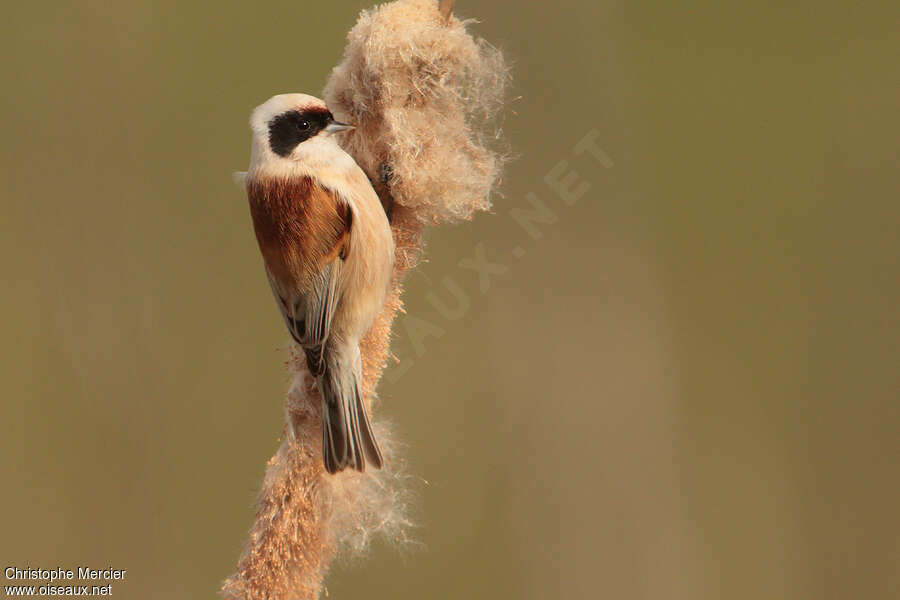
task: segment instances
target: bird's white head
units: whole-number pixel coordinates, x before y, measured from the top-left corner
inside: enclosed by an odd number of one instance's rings
[[[355,165],[351,157],[342,150],[335,139],[333,134],[353,128],[352,126],[336,121],[326,105],[321,99],[305,94],[281,94],[273,97],[253,110],[250,121],[253,138],[253,144],[250,171],[272,176],[315,175],[325,171],[341,170]]]

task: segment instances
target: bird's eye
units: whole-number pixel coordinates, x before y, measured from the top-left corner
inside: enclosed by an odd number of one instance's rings
[[[303,130],[308,130],[310,128],[310,124],[308,120],[300,120],[297,125],[298,129]]]

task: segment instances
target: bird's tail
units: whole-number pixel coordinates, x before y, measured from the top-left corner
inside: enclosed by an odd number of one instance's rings
[[[383,463],[382,455],[374,435],[361,394],[361,366],[357,350],[355,360],[345,362],[338,357],[326,356],[324,371],[319,379],[323,402],[323,461],[327,472],[334,474],[348,467],[361,471],[365,470],[366,462],[377,468],[381,468]]]

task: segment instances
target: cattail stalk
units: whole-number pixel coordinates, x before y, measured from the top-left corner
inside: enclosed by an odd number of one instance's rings
[[[349,35],[343,61],[332,73],[322,96],[337,117],[358,125],[343,145],[371,179],[387,210],[392,210],[391,225],[396,246],[393,280],[384,309],[361,343],[364,395],[369,406],[388,360],[391,325],[401,307],[402,278],[418,261],[425,226],[468,219],[478,210],[488,209],[490,192],[497,182],[502,157],[487,147],[484,134],[501,104],[508,73],[500,52],[466,32],[465,24],[451,15],[453,1],[399,0],[363,12]],[[362,550],[376,533],[402,540],[406,525],[402,463],[386,428],[373,413],[372,420],[387,461],[383,470],[360,473],[347,471],[331,476],[323,470],[321,451],[321,400],[301,352],[294,352],[289,363],[294,378],[286,398],[286,437],[268,463],[249,540],[234,575],[223,584],[222,596],[236,600],[313,600],[319,597],[329,563],[340,549]]]

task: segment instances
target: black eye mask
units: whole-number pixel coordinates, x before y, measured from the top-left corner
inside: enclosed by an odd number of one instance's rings
[[[333,122],[333,115],[326,109],[320,108],[303,111],[291,111],[283,113],[273,118],[269,123],[269,145],[274,153],[283,157],[288,157],[299,144],[315,136],[330,123]]]

